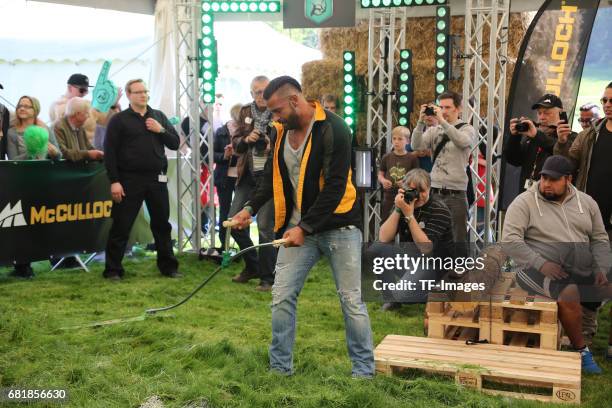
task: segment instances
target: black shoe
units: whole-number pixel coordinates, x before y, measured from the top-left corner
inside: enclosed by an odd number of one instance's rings
[[[240,273],[232,278],[232,281],[236,283],[246,283],[251,280],[254,279],[258,278],[258,274],[252,272],[246,268]]]
[[[105,270],[103,273],[103,277],[106,279],[113,281],[120,281],[122,278],[122,273],[120,273],[113,271],[109,271]]]
[[[32,279],[34,278],[34,274],[32,269],[29,265],[27,268],[17,268],[9,273],[9,276],[14,278],[21,279]]]

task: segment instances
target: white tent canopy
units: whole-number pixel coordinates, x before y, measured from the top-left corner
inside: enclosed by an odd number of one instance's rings
[[[30,94],[39,98],[42,106],[41,119],[46,120],[49,105],[64,92],[67,78],[73,73],[79,72],[89,76],[90,82],[94,84],[104,59],[113,61],[110,78],[120,87],[129,79],[137,77],[151,79],[152,105],[161,107],[170,116],[174,115],[175,85],[174,66],[173,15],[155,17],[149,15],[20,0],[0,0],[0,14],[4,17],[0,34],[0,82],[5,88],[0,94],[14,105],[22,94]],[[302,63],[321,58],[321,52],[296,43],[262,22],[219,22],[214,26],[218,43],[219,73],[217,91],[224,94],[226,105],[250,100],[248,91],[251,77],[263,74],[271,77],[286,74],[300,78]],[[171,0],[159,0],[158,9],[171,6]]]

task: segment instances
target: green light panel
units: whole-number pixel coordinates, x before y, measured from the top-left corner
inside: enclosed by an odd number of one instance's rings
[[[217,61],[216,42],[214,37],[213,20],[213,12],[202,12],[202,31],[199,45],[200,77],[201,78],[202,100],[206,103],[214,103],[215,97],[215,85],[217,74]],[[203,6],[208,3],[202,3]]]
[[[279,0],[267,1],[245,0],[237,1],[223,0],[225,1],[202,0],[201,5],[202,31],[200,40],[198,44],[199,62],[199,74],[201,81],[202,100],[206,103],[213,103],[215,99],[215,85],[218,72],[216,42],[214,35],[213,17],[215,13],[277,13],[281,11],[281,3]]]
[[[402,49],[400,52],[399,77],[397,95],[398,124],[402,126],[408,126],[413,105],[413,88],[412,59],[412,53],[410,49]]]
[[[441,5],[445,5],[449,2],[446,0],[361,0],[360,3],[361,8],[380,8],[401,7],[424,6]]]
[[[221,1],[207,0],[202,0],[202,12],[207,13],[276,13],[281,11],[281,4],[280,0],[266,1],[249,0],[235,1],[225,0]]]
[[[436,25],[435,56],[436,60],[435,73],[435,93],[436,99],[441,94],[448,90],[448,84],[450,73],[450,64],[451,60],[450,55],[450,7],[446,6],[439,6],[436,10]]]
[[[343,77],[343,116],[346,123],[349,127],[354,136],[356,128],[356,88],[355,65],[355,53],[352,51],[343,51],[343,69],[342,73]]]

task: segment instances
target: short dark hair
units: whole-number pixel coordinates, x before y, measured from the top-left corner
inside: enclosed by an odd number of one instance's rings
[[[438,100],[447,99],[452,99],[453,101],[453,105],[457,108],[461,107],[462,103],[462,95],[456,92],[452,91],[447,91],[438,96]]]
[[[324,94],[321,98],[321,102],[323,103],[328,102],[332,102],[338,104],[338,98],[335,96],[337,95],[329,94]]]
[[[282,76],[272,79],[265,89],[263,96],[265,100],[269,100],[271,96],[281,88],[287,85],[293,88],[300,93],[302,92],[301,86],[297,80],[289,76]]]

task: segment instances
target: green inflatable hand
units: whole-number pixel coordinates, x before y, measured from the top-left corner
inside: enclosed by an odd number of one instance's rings
[[[101,112],[108,112],[111,106],[115,104],[118,94],[118,88],[107,78],[110,70],[111,62],[107,60],[103,65],[97,80],[93,93],[92,107]]]

